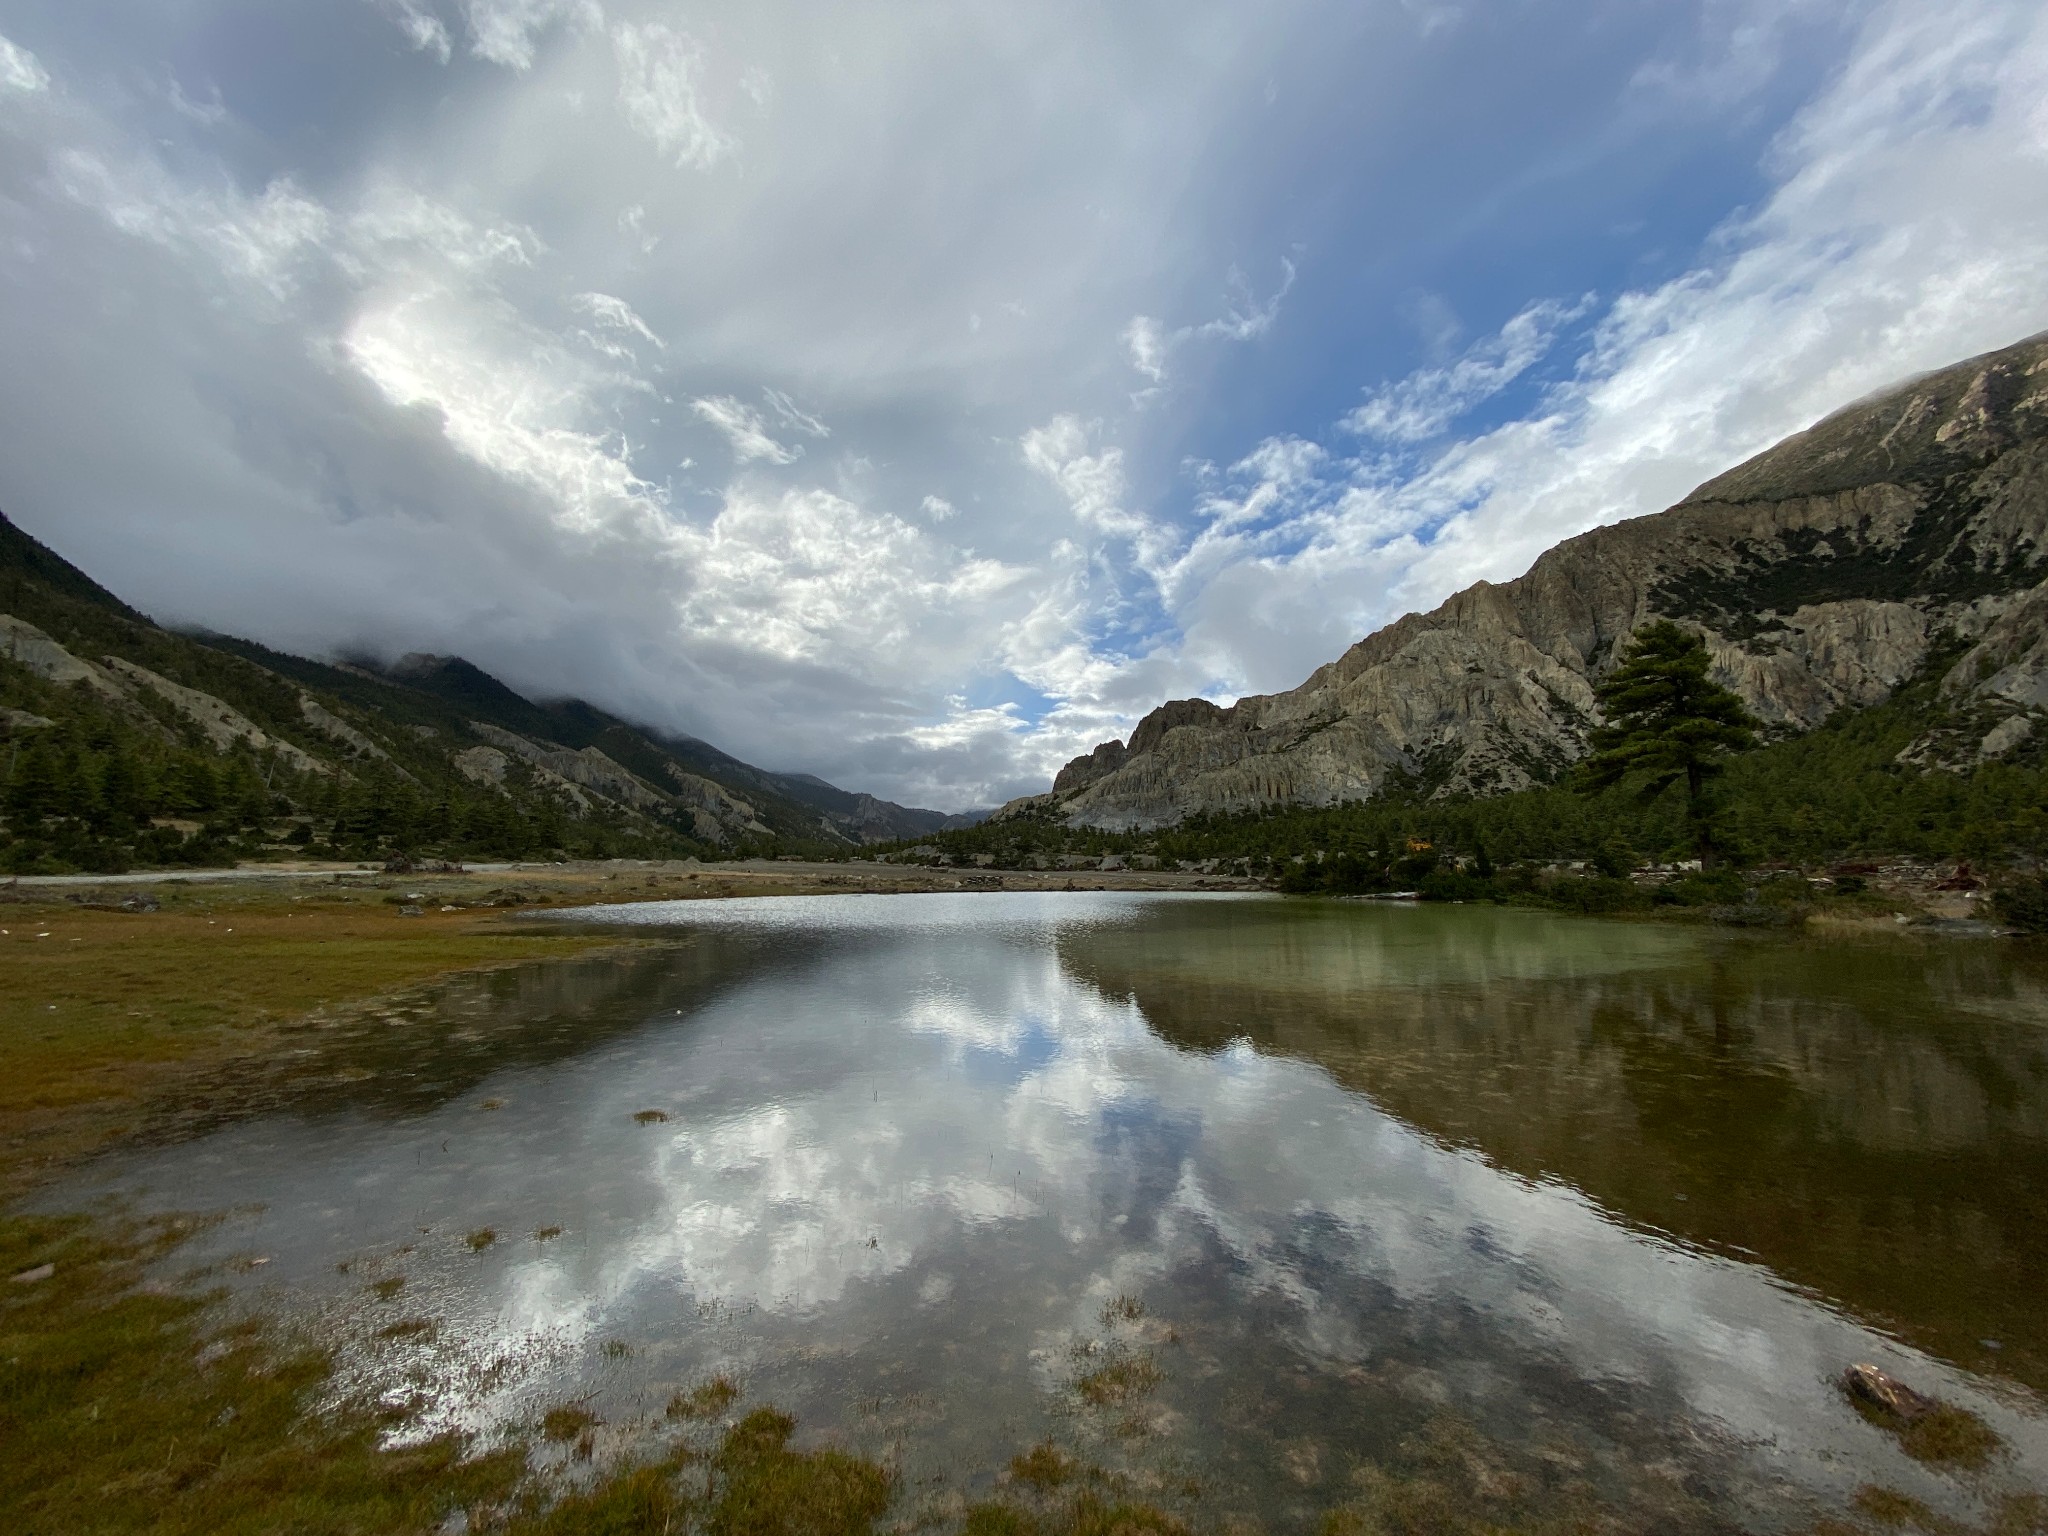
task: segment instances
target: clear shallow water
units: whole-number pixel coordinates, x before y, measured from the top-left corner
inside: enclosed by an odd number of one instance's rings
[[[673,1392],[724,1370],[819,1433],[899,1462],[908,1504],[939,1509],[1048,1434],[1206,1522],[1251,1512],[1277,1528],[1305,1526],[1352,1487],[1358,1466],[1442,1462],[1615,1506],[1642,1528],[1785,1525],[1874,1481],[1967,1516],[1999,1490],[2048,1487],[2048,1421],[2041,1412],[2048,1174],[2048,973],[2009,947],[1790,941],[1506,911],[1199,897],[1022,893],[695,902],[591,910],[582,920],[675,928],[673,948],[545,965],[453,984],[324,1051],[317,1075],[273,1107],[223,1103],[213,1130],[105,1168],[96,1183],[152,1207],[233,1209],[205,1256],[263,1258],[239,1283],[340,1340],[350,1379],[419,1403],[422,1427],[506,1428],[578,1399],[605,1420],[603,1451],[630,1450]],[[1982,1413],[2010,1448],[1985,1476],[1944,1476],[1912,1462],[1846,1407],[1831,1382],[1862,1359]],[[1080,1387],[1105,1366],[1143,1361],[1118,1382],[1140,1388],[1096,1403]],[[379,1338],[405,1319],[433,1320],[431,1338]]]

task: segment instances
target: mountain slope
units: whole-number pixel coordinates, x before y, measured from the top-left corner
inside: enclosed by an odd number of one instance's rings
[[[0,840],[11,867],[226,857],[284,840],[358,854],[407,849],[672,853],[756,850],[793,844],[821,848],[918,833],[945,818],[749,766],[703,743],[647,731],[580,700],[530,701],[462,659],[411,655],[392,665],[307,660],[234,638],[165,631],[0,516],[0,741],[6,742],[5,825]]]
[[[1009,806],[1104,828],[1156,827],[1199,813],[1366,799],[1397,781],[1422,780],[1442,795],[1499,793],[1550,780],[1580,756],[1596,712],[1593,687],[1633,630],[1653,617],[1672,617],[1707,637],[1718,674],[1779,734],[1808,731],[1838,710],[1878,704],[1948,644],[1974,645],[1943,679],[1949,722],[1911,750],[1921,762],[1961,763],[2028,743],[2048,706],[2048,335],[1930,374],[1848,408],[1703,485],[1671,510],[1590,531],[1556,546],[1515,582],[1474,584],[1428,614],[1411,614],[1378,631],[1288,693],[1244,698],[1226,709],[1200,699],[1168,702],[1142,720],[1127,743],[1108,743],[1066,765],[1050,794]]]

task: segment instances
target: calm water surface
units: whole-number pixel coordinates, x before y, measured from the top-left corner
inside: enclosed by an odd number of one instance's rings
[[[823,1436],[899,1464],[908,1507],[943,1512],[1048,1435],[1206,1523],[1252,1514],[1273,1529],[1308,1527],[1370,1467],[1443,1468],[1608,1506],[1637,1528],[1786,1527],[1880,1483],[1972,1520],[1998,1495],[2048,1484],[2048,968],[2010,945],[1767,938],[1510,911],[1216,897],[980,894],[692,902],[594,910],[582,919],[673,930],[673,944],[459,981],[315,1050],[310,1079],[267,1110],[230,1093],[202,1132],[101,1169],[94,1184],[152,1207],[235,1211],[202,1242],[252,1296],[335,1337],[350,1381],[418,1405],[422,1431],[458,1424],[492,1434],[574,1399],[601,1415],[604,1455],[645,1442],[670,1394],[722,1370]],[[2009,1446],[1987,1474],[1948,1476],[1914,1463],[1848,1409],[1831,1383],[1861,1359],[1979,1412]],[[430,1338],[379,1337],[415,1317],[438,1325]]]

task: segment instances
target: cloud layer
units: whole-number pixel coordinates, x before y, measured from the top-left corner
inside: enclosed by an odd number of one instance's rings
[[[1871,388],[2048,326],[2048,18],[2023,3],[1621,6],[1591,40],[1560,34],[1561,0],[1513,20],[1393,7],[1338,28],[1320,9],[956,8],[942,27],[760,7],[741,15],[595,0],[333,0],[246,28],[223,0],[115,29],[88,7],[26,4],[0,39],[0,392],[0,508],[152,612],[303,649],[458,650],[533,693],[574,692],[759,760],[911,801],[957,807],[1021,793],[1167,696],[1286,688],[1372,627],[1480,577],[1512,576],[1558,537],[1665,505],[1711,474]]]

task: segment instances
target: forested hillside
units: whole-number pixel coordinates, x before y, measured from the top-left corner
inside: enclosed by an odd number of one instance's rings
[[[13,873],[221,863],[268,854],[358,858],[706,856],[846,850],[867,838],[939,829],[948,818],[851,794],[815,779],[758,770],[702,742],[646,731],[582,701],[532,702],[460,658],[409,657],[394,666],[307,660],[234,639],[166,631],[0,516],[0,868]]]

